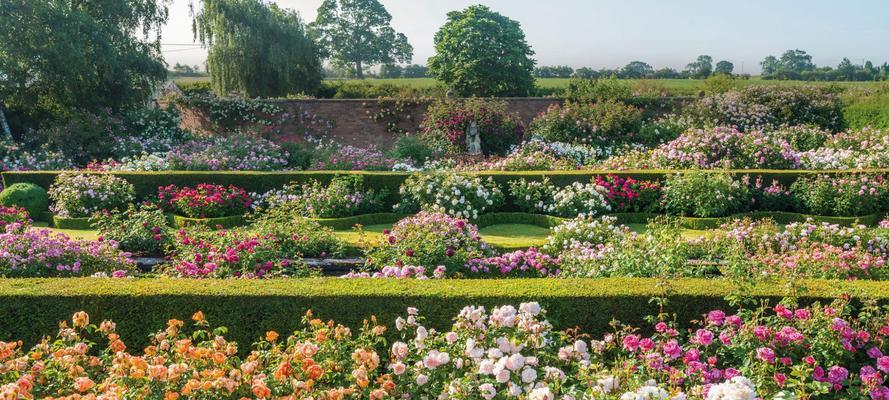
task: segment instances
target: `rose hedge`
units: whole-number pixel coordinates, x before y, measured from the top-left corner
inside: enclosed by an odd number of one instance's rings
[[[358,328],[366,317],[373,314],[385,321],[392,321],[408,306],[421,308],[436,329],[446,328],[454,315],[466,304],[493,306],[534,300],[540,302],[557,329],[580,327],[589,334],[599,335],[610,331],[609,324],[613,318],[638,326],[643,324],[642,317],[658,313],[650,298],[659,296],[670,299],[667,311],[677,313],[679,321],[690,321],[715,308],[726,308],[724,296],[737,293],[772,299],[772,304],[789,294],[785,286],[766,283],[753,287],[741,287],[724,280],[676,279],[663,286],[654,279],[607,278],[600,279],[418,280],[343,279],[337,278],[258,280],[194,280],[165,278],[132,280],[89,278],[60,279],[0,279],[0,311],[5,323],[0,325],[0,340],[22,339],[31,346],[43,335],[54,330],[58,322],[81,310],[87,311],[95,320],[110,319],[121,322],[121,334],[132,348],[143,348],[148,335],[171,318],[186,320],[197,310],[203,310],[216,324],[230,327],[228,339],[250,344],[256,332],[271,330],[285,332],[294,327],[307,309],[312,309],[320,318],[333,318],[347,326]],[[872,298],[889,305],[889,283],[872,281],[800,281],[799,297],[802,301],[829,300],[842,293],[851,293],[855,296]]]

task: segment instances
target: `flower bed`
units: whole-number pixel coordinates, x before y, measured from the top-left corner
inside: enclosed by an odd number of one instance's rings
[[[165,211],[189,218],[214,218],[227,217],[245,214],[250,208],[252,200],[246,191],[233,185],[226,187],[220,185],[200,184],[193,188],[189,187],[180,188],[175,185],[158,188],[157,198],[159,204]]]
[[[214,330],[201,310],[191,315],[193,327],[186,328],[184,320],[170,319],[140,355],[129,352],[116,324],[108,319],[96,324],[85,311],[75,313],[69,326],[63,324],[56,341],[27,350],[15,342],[8,344],[3,358],[23,360],[12,365],[17,374],[5,375],[0,382],[4,395],[28,398],[45,394],[87,396],[107,392],[176,397],[180,395],[225,398],[292,396],[336,396],[347,394],[378,398],[424,395],[430,397],[461,395],[487,399],[524,396],[529,399],[579,398],[608,395],[630,398],[681,399],[695,397],[709,400],[775,398],[815,395],[830,398],[884,398],[889,392],[883,374],[889,373],[889,358],[881,351],[889,337],[889,311],[869,303],[864,310],[854,310],[846,299],[823,305],[800,306],[788,300],[778,304],[724,311],[712,308],[702,320],[685,325],[697,328],[683,333],[676,321],[662,314],[652,319],[645,335],[628,325],[615,324],[615,332],[591,337],[558,332],[548,320],[548,312],[535,301],[497,307],[467,306],[460,310],[449,329],[427,329],[430,324],[446,326],[446,321],[425,319],[422,309],[411,307],[394,321],[371,317],[354,333],[345,326],[323,322],[310,311],[305,314],[303,325],[285,340],[276,330],[267,330],[244,361],[237,357],[239,343],[225,339],[227,329]],[[401,337],[389,347],[383,337],[389,326]],[[105,350],[91,343],[107,343]],[[125,375],[107,373],[124,369]]]

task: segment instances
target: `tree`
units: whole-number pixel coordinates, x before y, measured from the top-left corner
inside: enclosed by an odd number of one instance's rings
[[[378,0],[324,0],[318,10],[317,18],[310,26],[311,31],[320,44],[324,57],[329,58],[333,64],[352,66],[358,79],[363,79],[365,69],[378,64],[408,63],[412,60],[413,50],[404,34],[395,32],[390,23],[392,17]]]
[[[316,46],[309,37],[302,21],[295,11],[280,8],[263,0],[202,0],[202,9],[196,13],[192,4],[193,26],[195,35],[202,45],[209,47],[207,63],[213,89],[218,95],[237,91],[248,97],[279,97],[297,93],[313,94],[319,89],[321,78],[321,63]]]
[[[582,67],[576,70],[575,69],[574,77],[585,79],[594,79],[599,77],[599,73],[595,70],[591,68],[587,67]]]
[[[656,79],[673,79],[680,78],[681,74],[673,68],[665,67],[654,71],[653,76]]]
[[[780,68],[790,71],[798,73],[815,70],[816,66],[812,62],[812,57],[802,50],[797,49],[795,50],[788,50],[784,53],[782,55],[780,59]]]
[[[625,66],[621,71],[621,75],[623,78],[638,79],[652,76],[654,72],[653,68],[648,64],[644,62],[640,61],[632,61]]]
[[[402,76],[405,78],[420,78],[427,77],[427,67],[422,65],[412,64],[404,67]]]
[[[734,66],[731,62],[724,60],[717,62],[715,67],[714,72],[718,74],[731,75],[733,72]]]
[[[160,51],[161,29],[168,18],[168,0],[71,1],[67,0],[2,0],[0,16],[0,98],[7,108],[13,129],[35,125],[39,122],[66,117],[74,108],[95,112],[105,109],[124,110],[141,106],[148,100],[157,84],[166,77],[166,69]]]
[[[401,66],[394,64],[385,64],[380,67],[379,78],[402,78],[404,70]]]
[[[520,24],[482,5],[473,5],[461,11],[453,11],[447,14],[447,21],[434,36],[436,54],[428,60],[429,73],[444,83],[458,94],[464,96],[527,96],[534,87],[533,73],[535,62],[531,57],[534,53],[526,41]]]
[[[712,57],[708,55],[699,55],[695,62],[688,64],[686,68],[688,72],[692,77],[700,79],[708,77],[712,72]]]
[[[778,71],[780,67],[780,63],[778,59],[774,56],[770,55],[763,59],[764,60],[760,63],[762,70],[762,75],[770,75],[774,74]]]

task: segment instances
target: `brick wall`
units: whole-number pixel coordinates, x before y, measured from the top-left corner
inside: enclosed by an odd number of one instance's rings
[[[287,115],[283,123],[274,127],[273,141],[301,141],[306,133],[310,133],[325,140],[331,140],[341,144],[349,144],[364,147],[371,145],[388,147],[393,144],[398,135],[389,125],[406,132],[416,132],[424,116],[429,101],[412,101],[396,106],[392,100],[362,99],[311,99],[307,100],[271,100],[284,109]],[[506,102],[508,111],[515,114],[526,124],[551,105],[561,103],[561,99],[551,98],[505,98],[500,100]],[[213,133],[209,121],[200,110],[182,109],[182,127],[199,132]],[[685,98],[665,98],[660,108],[666,110],[684,104]],[[374,118],[382,113],[386,116]]]

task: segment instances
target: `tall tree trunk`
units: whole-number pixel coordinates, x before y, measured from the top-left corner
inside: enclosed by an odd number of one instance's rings
[[[359,59],[357,62],[356,60],[356,77],[359,79],[364,79],[362,63]]]

